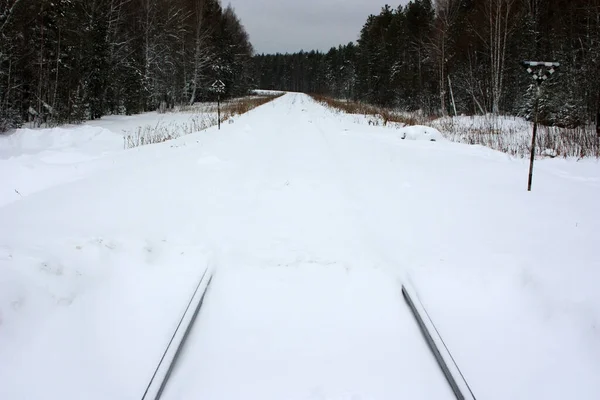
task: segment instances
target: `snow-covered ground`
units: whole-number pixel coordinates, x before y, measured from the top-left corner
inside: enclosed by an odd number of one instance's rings
[[[167,142],[126,151],[94,127],[78,127],[89,139],[77,141],[58,130],[40,139],[24,133],[18,145],[0,141],[2,160],[0,223],[0,399],[140,399],[199,277],[208,266],[217,271],[188,343],[163,398],[246,399],[430,399],[453,398],[400,294],[400,282],[412,282],[478,399],[596,399],[600,397],[600,293],[600,257],[596,245],[600,230],[600,166],[597,161],[547,160],[537,161],[532,193],[526,191],[528,163],[486,148],[435,140],[403,140],[403,132],[354,122],[354,117],[333,113],[302,94],[288,94],[222,126]],[[21,196],[5,197],[16,188],[29,188]]]

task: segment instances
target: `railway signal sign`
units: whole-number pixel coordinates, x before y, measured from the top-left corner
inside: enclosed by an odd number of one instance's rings
[[[522,64],[526,69],[527,73],[529,73],[538,85],[542,83],[551,77],[556,71],[559,67],[561,63],[555,62],[550,62],[528,61],[523,61]]]
[[[535,154],[535,148],[538,118],[538,105],[541,92],[541,85],[553,75],[560,66],[560,63],[556,62],[532,61],[522,61],[521,64],[525,68],[527,73],[531,75],[536,84],[534,112],[534,121],[530,159],[528,182],[528,191],[531,191],[533,169]]]
[[[225,83],[220,80],[216,80],[211,86],[212,90],[218,93],[224,93],[225,91],[225,87],[226,87]]]
[[[220,80],[217,80],[211,85],[210,89],[215,92],[217,93],[218,113],[218,129],[220,130],[220,96],[223,93],[225,93],[225,89],[226,87],[225,83]]]

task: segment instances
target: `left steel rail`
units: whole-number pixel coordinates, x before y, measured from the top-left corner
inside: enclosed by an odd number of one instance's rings
[[[167,384],[173,370],[176,364],[202,305],[204,299],[214,275],[211,269],[207,268],[200,279],[174,332],[148,384],[142,397],[142,400],[159,400]]]

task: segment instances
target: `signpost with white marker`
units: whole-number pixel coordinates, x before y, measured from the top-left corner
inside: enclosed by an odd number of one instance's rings
[[[225,83],[220,80],[216,80],[211,86],[211,90],[212,90],[217,93],[218,103],[218,128],[220,131],[220,95],[225,92],[225,87],[226,87]]]
[[[533,169],[535,154],[535,147],[537,130],[538,116],[538,105],[541,92],[541,85],[550,77],[555,73],[560,64],[556,62],[524,61],[522,61],[522,65],[526,68],[526,70],[532,77],[536,83],[535,101],[534,110],[534,121],[530,159],[529,175],[528,180],[528,191],[531,191]]]

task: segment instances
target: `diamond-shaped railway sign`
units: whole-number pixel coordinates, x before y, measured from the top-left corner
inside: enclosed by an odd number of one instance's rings
[[[538,84],[540,84],[547,80],[550,76],[554,74],[561,64],[557,62],[528,61],[524,61],[520,64],[522,64],[526,70]]]
[[[226,86],[225,83],[220,80],[216,80],[211,86],[211,88],[215,91],[220,93],[224,92]]]

